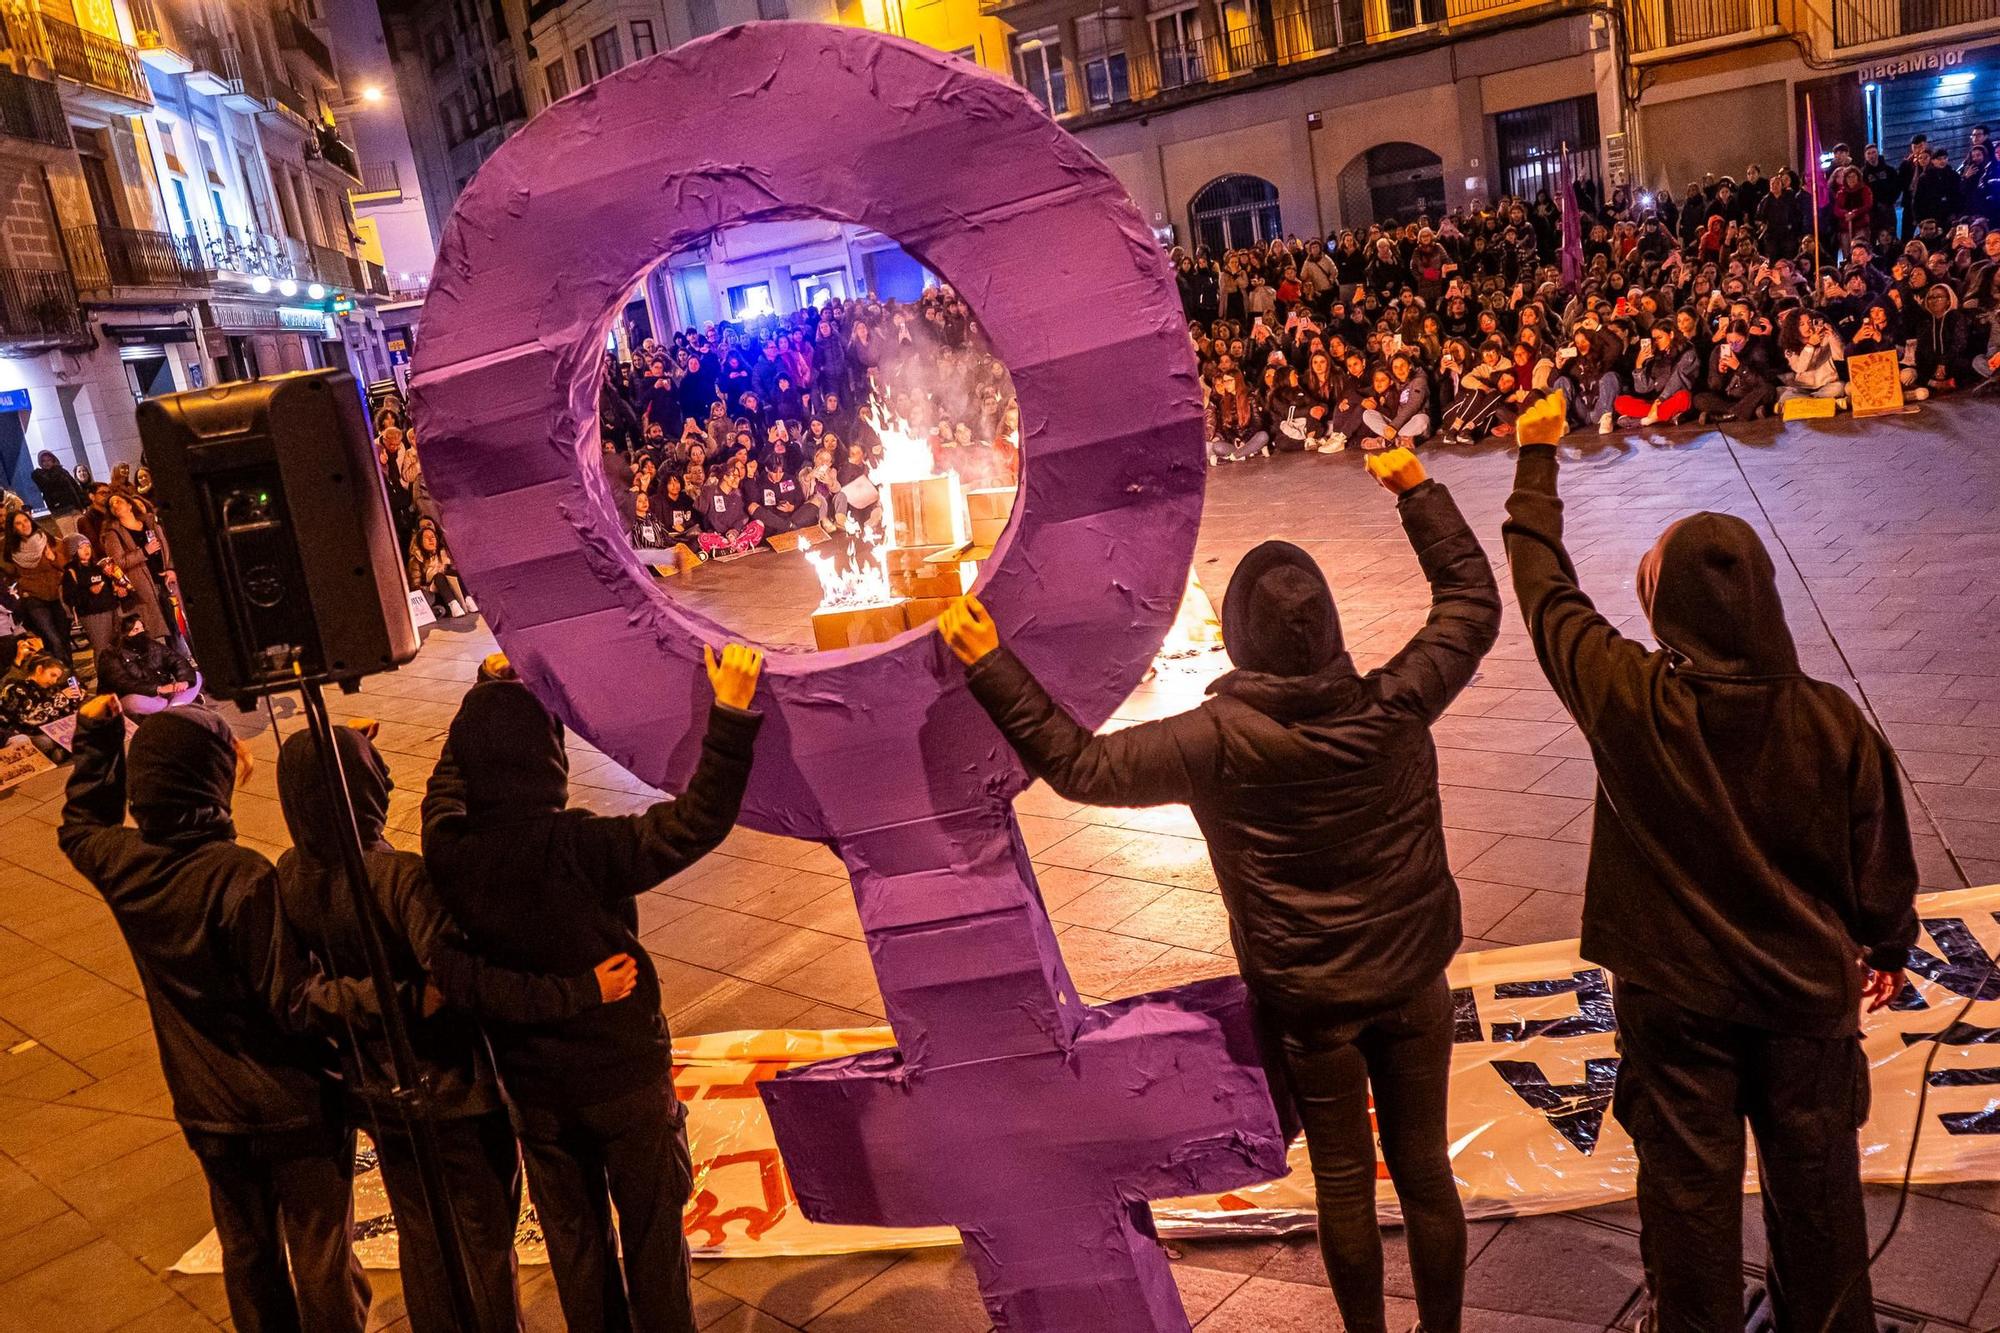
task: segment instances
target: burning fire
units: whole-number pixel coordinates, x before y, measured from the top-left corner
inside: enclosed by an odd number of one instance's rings
[[[813,548],[808,540],[801,538],[798,548],[814,571],[823,589],[819,611],[886,605],[895,600],[890,587],[887,548],[876,541],[864,538],[856,546],[858,557],[844,567],[832,556]]]

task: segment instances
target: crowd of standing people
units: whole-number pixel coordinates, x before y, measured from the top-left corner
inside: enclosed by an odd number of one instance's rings
[[[1171,257],[1205,384],[1211,459],[1223,463],[1279,452],[1508,442],[1525,407],[1550,389],[1564,390],[1572,428],[1602,432],[1759,419],[1797,396],[1846,402],[1849,357],[1890,351],[1908,398],[1976,389],[2000,368],[2000,181],[1984,126],[1973,128],[1960,166],[1948,146],[1919,135],[1898,163],[1868,144],[1859,156],[1836,144],[1822,174],[1783,169],[1692,181],[1680,196],[1615,190],[1603,198],[1589,180],[1575,188],[1574,243],[1565,257],[1563,207],[1547,193],[1438,217],[1340,232],[1324,240],[1289,238],[1221,254],[1177,249]]]

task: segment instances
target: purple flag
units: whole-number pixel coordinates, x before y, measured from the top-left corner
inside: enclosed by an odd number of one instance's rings
[[[1559,261],[1563,282],[1574,289],[1580,282],[1584,267],[1582,244],[1582,222],[1576,196],[1571,154],[1564,144],[1560,161],[1559,184],[1560,234]]]
[[[1822,147],[1816,124],[1811,96],[1805,96],[1805,166],[1808,190],[1817,210],[1828,205],[1828,184],[1822,163]]]

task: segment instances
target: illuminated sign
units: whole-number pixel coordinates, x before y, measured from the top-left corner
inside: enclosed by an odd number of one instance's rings
[[[323,311],[313,308],[280,305],[277,309],[278,322],[281,329],[318,334],[324,336],[327,332],[327,316]]]

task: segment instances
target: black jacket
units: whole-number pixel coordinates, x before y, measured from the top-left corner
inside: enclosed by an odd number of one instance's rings
[[[1582,592],[1563,542],[1554,448],[1523,448],[1504,533],[1517,596],[1544,671],[1591,746],[1599,779],[1583,921],[1582,954],[1626,980],[1709,1017],[1797,1035],[1837,1037],[1857,1030],[1861,956],[1877,969],[1900,969],[1916,936],[1914,856],[1891,749],[1841,689],[1802,674],[1767,554],[1751,527],[1732,516],[1697,514],[1676,524],[1663,544],[1651,617],[1663,650],[1649,651],[1618,633]]]
[[[1398,1004],[1435,979],[1461,943],[1458,891],[1447,864],[1431,725],[1466,684],[1498,634],[1502,607],[1489,563],[1444,486],[1428,481],[1404,495],[1398,509],[1434,595],[1429,622],[1385,667],[1361,676],[1345,651],[1333,603],[1316,565],[1296,548],[1269,542],[1244,558],[1224,603],[1224,640],[1239,669],[1218,680],[1200,709],[1095,738],[1074,722],[1004,648],[980,661],[969,673],[970,688],[1035,774],[1068,799],[1107,806],[1188,802],[1209,843],[1243,978],[1260,1001],[1294,1022],[1332,1022]]]
[[[109,904],[139,971],[176,1120],[187,1129],[218,1134],[274,1134],[312,1129],[338,1117],[331,1046],[303,1033],[309,1012],[337,1013],[345,1004],[328,1003],[288,941],[274,867],[261,854],[237,844],[228,809],[234,787],[234,757],[226,724],[205,709],[181,708],[150,716],[141,724],[126,755],[123,716],[78,722],[76,759],[58,836],[62,851]],[[137,829],[124,827],[129,767],[131,806]]]
[[[560,725],[522,684],[502,681],[478,684],[464,697],[423,802],[423,850],[438,897],[480,955],[493,964],[525,972],[575,974],[620,951],[633,955],[641,975],[633,994],[617,1004],[592,1008],[557,1023],[488,1023],[487,1030],[508,1095],[523,1104],[562,1107],[597,1104],[666,1078],[670,1038],[660,1006],[657,972],[638,939],[635,897],[689,866],[722,842],[736,820],[762,715],[713,705],[701,759],[683,796],[631,817],[605,817],[567,808],[567,759]]]
[[[98,662],[98,685],[105,692],[118,695],[156,696],[160,688],[172,684],[186,687],[200,677],[194,663],[169,642],[141,635],[136,641],[130,636],[122,638]]]
[[[370,891],[421,1074],[427,1079],[435,1111],[446,1118],[480,1114],[502,1106],[485,1043],[474,1018],[523,1023],[564,1020],[600,1003],[600,990],[589,969],[563,978],[494,968],[467,951],[462,935],[436,901],[421,856],[393,849],[383,838],[392,782],[382,757],[367,737],[347,726],[335,729],[344,776],[361,835]],[[279,752],[277,778],[284,819],[294,844],[277,862],[279,896],[289,929],[329,976],[354,978],[358,986],[371,988],[365,943],[341,873],[339,835],[314,736],[303,730],[288,738]],[[394,1084],[392,1063],[371,992],[346,1014],[341,1053],[350,1088],[359,1096],[384,1097]],[[425,1018],[422,1003],[426,980],[434,983],[449,1005]]]
[[[58,465],[54,467],[39,467],[33,470],[31,477],[51,515],[58,516],[79,513],[87,506],[87,500],[80,485],[68,470]]]

